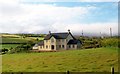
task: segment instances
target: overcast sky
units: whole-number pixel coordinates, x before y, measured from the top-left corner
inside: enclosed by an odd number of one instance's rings
[[[81,34],[82,31],[87,34],[95,34],[99,35],[101,31],[102,34],[109,34],[109,30],[111,26],[113,34],[118,34],[118,5],[117,1],[119,0],[83,0],[79,1],[79,0],[68,2],[68,0],[64,0],[64,2],[60,0],[52,0],[50,3],[50,0],[45,0],[44,2],[40,0],[0,0],[0,32],[3,33],[48,33],[48,31],[55,32],[66,32],[69,28],[73,34]]]

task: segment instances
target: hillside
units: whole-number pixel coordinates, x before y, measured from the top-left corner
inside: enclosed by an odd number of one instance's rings
[[[2,71],[5,72],[47,72],[66,72],[68,70],[74,72],[109,72],[111,71],[111,67],[114,66],[115,68],[115,72],[119,71],[118,70],[118,55],[117,48],[109,47],[105,48],[98,48],[88,49],[76,50],[72,50],[56,52],[37,53],[22,53],[10,54],[6,54],[2,56]]]
[[[35,35],[37,34],[29,34],[31,35],[27,34],[23,34],[25,35],[23,37],[22,34],[0,34],[2,42],[1,40],[0,43],[0,47],[3,47],[1,49],[5,48],[9,50],[9,49],[14,48],[20,45],[28,42],[31,41],[35,43],[36,43],[40,40],[43,40],[43,37],[34,36]],[[38,35],[39,35],[39,34],[38,33]],[[27,35],[28,35],[28,36],[27,37]],[[32,36],[32,35],[33,35],[33,36]]]

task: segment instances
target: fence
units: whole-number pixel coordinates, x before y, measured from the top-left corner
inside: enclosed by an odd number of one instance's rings
[[[1,74],[120,74],[118,72],[114,72],[114,67],[111,67],[111,72],[70,72],[69,70],[65,72],[4,72]]]

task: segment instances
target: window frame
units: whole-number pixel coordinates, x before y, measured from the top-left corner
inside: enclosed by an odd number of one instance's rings
[[[64,45],[62,45],[62,48],[64,48]]]
[[[46,45],[46,49],[48,49],[48,45]]]

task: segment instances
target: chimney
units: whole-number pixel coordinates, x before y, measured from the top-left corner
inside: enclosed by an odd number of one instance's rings
[[[70,29],[68,29],[68,33],[70,33]]]
[[[49,34],[51,34],[51,31],[49,31]]]

